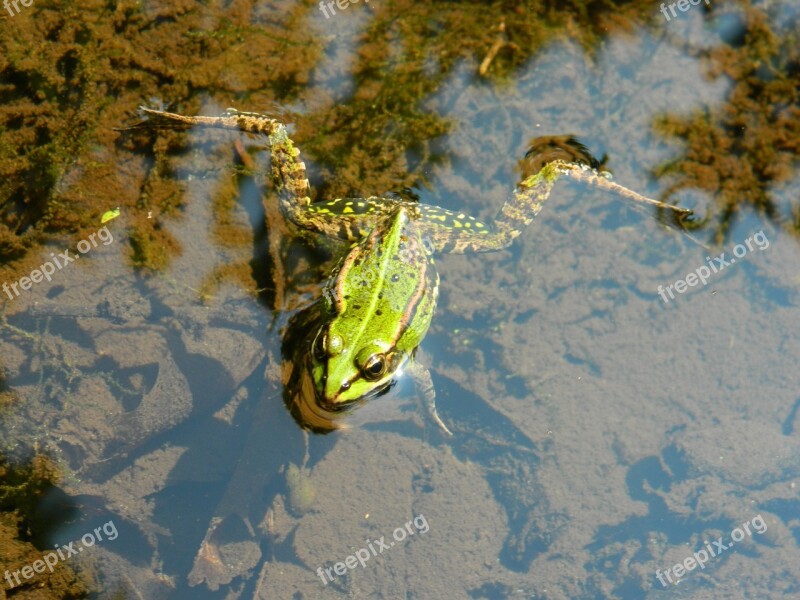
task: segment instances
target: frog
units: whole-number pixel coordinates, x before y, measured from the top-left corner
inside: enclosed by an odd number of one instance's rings
[[[302,342],[314,403],[304,408],[315,423],[329,423],[332,429],[340,415],[388,391],[404,371],[410,374],[434,421],[447,436],[453,434],[436,412],[435,393],[430,372],[414,358],[435,314],[440,281],[435,260],[437,254],[497,251],[508,247],[535,220],[559,178],[566,176],[631,199],[674,210],[681,216],[691,215],[691,210],[650,199],[612,181],[582,144],[572,137],[563,138],[554,152],[543,152],[540,144],[533,144],[526,156],[528,168],[492,221],[485,223],[464,213],[393,195],[337,198],[313,202],[305,165],[284,123],[269,116],[230,108],[217,116],[187,116],[141,106],[145,120],[137,126],[178,129],[205,127],[233,130],[265,137],[271,153],[271,179],[283,217],[306,235],[318,235],[344,244],[345,250],[323,286],[318,328]]]

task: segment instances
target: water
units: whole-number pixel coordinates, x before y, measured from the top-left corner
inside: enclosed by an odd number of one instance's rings
[[[797,273],[795,101],[781,82],[796,82],[796,8],[783,4],[693,6],[668,24],[651,2],[572,18],[562,9],[531,19],[535,6],[506,13],[459,4],[353,5],[328,18],[316,7],[287,2],[224,10],[196,7],[183,14],[152,3],[116,15],[117,23],[76,25],[102,8],[60,11],[35,5],[6,20],[0,39],[4,54],[3,171],[0,281],[16,282],[65,249],[80,257],[6,302],[0,335],[0,379],[5,457],[16,466],[41,453],[24,482],[61,475],[57,487],[21,492],[7,472],[0,485],[0,508],[32,533],[22,537],[4,529],[0,565],[24,578],[23,567],[73,543],[55,568],[65,579],[37,573],[24,582],[45,582],[52,598],[66,594],[71,567],[95,574],[88,587],[99,598],[342,598],[783,598],[798,594],[798,506]],[[436,258],[442,280],[437,313],[418,359],[432,369],[439,413],[455,436],[445,438],[418,405],[408,379],[358,413],[346,431],[305,435],[286,409],[280,392],[282,330],[319,281],[313,243],[286,249],[300,291],[289,312],[277,312],[268,254],[282,239],[266,222],[261,197],[272,193],[257,176],[269,165],[257,142],[220,132],[116,134],[149,95],[175,105],[179,112],[214,114],[228,106],[276,114],[290,121],[319,198],[413,188],[420,200],[490,220],[517,181],[516,165],[533,137],[575,134],[630,189],[694,208],[703,221],[690,233],[666,226],[655,212],[595,189],[561,180],[536,220],[507,251]],[[36,93],[59,124],[37,138],[26,120]],[[138,61],[111,69],[97,58],[126,56],[115,45],[129,42]],[[37,47],[37,62],[26,72],[14,48]],[[105,226],[114,240],[89,246],[77,244]],[[37,28],[61,19],[66,28],[46,42]],[[496,39],[503,42],[483,78],[477,71]],[[96,52],[82,57],[66,48],[69,35]],[[100,214],[119,205],[120,217],[101,225]],[[774,57],[764,39],[770,26],[777,36]],[[144,77],[141,89],[119,84],[134,75]],[[117,91],[113,103],[96,86]]]

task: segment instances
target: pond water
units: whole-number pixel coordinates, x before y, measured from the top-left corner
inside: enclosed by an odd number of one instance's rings
[[[0,311],[0,598],[788,598],[800,595],[800,399],[796,377],[800,345],[798,162],[800,154],[800,8],[787,2],[676,3],[667,20],[657,4],[446,2],[305,3],[289,0],[218,5],[155,2],[9,5],[0,32]],[[665,213],[589,185],[561,178],[537,218],[510,247],[496,252],[436,255],[440,302],[416,360],[430,368],[439,416],[454,435],[448,437],[432,420],[409,376],[344,419],[333,432],[306,431],[287,406],[287,392],[312,346],[295,332],[334,264],[317,236],[298,239],[280,218],[265,139],[215,130],[119,130],[140,121],[140,104],[188,115],[217,115],[229,105],[285,121],[305,163],[315,200],[396,193],[490,222],[517,184],[526,151],[534,138],[574,135],[624,187],[693,210],[696,216],[680,228]]]

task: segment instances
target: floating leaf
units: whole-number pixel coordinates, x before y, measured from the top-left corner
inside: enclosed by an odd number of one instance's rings
[[[120,216],[120,209],[118,206],[117,208],[105,212],[101,217],[101,223],[105,223]]]

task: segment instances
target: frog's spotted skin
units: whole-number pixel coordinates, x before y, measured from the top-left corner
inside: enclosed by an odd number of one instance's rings
[[[399,207],[412,208],[419,211],[417,226],[424,238],[430,241],[434,250],[443,253],[457,253],[491,251],[507,247],[535,217],[540,210],[559,174],[555,165],[547,165],[541,172],[524,180],[514,192],[514,197],[505,203],[495,220],[494,226],[490,226],[471,216],[435,206],[423,205],[407,200],[374,196],[362,199],[344,198],[309,205],[309,213],[325,217],[332,217],[341,224],[333,236],[351,241],[362,238],[364,226],[375,227],[376,218],[381,219]]]
[[[476,235],[487,235],[492,231],[485,224],[471,216],[428,205],[421,205],[415,202],[399,199],[374,196],[362,199],[342,198],[310,205],[309,210],[315,214],[340,216],[352,215],[357,217],[378,214],[383,214],[387,211],[392,211],[399,207],[413,208],[419,212],[419,226],[423,229],[430,229],[428,238],[432,239],[442,235],[438,231],[443,228],[459,231],[472,232]],[[430,223],[434,227],[426,227],[424,223]],[[438,251],[448,251],[443,247]]]
[[[321,324],[312,340],[308,340],[309,368],[319,410],[311,411],[318,417],[332,415],[386,390],[396,374],[412,357],[427,331],[435,309],[439,280],[430,252],[456,253],[489,251],[507,247],[539,213],[558,177],[565,175],[588,182],[636,200],[649,201],[627,189],[612,183],[591,167],[598,166],[572,137],[559,144],[565,150],[527,158],[531,173],[522,179],[490,225],[465,214],[394,197],[342,198],[312,204],[305,167],[283,124],[266,116],[229,110],[218,117],[190,117],[143,108],[149,120],[137,126],[185,129],[195,126],[229,129],[267,136],[272,152],[272,179],[284,216],[300,228],[352,244],[349,251],[334,270],[323,292],[325,306]],[[413,362],[411,371],[428,400],[434,418],[444,430],[449,432],[435,413],[430,375]]]

